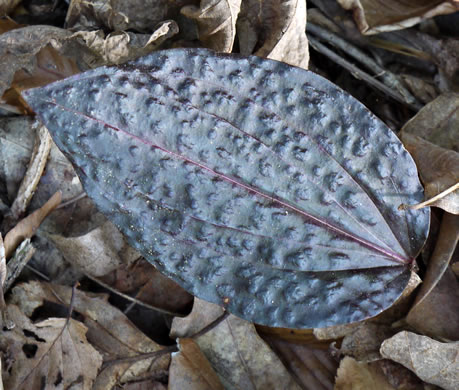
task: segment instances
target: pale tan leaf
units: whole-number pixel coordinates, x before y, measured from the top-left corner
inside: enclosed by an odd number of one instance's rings
[[[170,361],[169,353],[156,358],[148,358],[130,359],[143,354],[160,351],[161,347],[136,328],[122,312],[108,303],[106,295],[88,294],[78,290],[74,294],[73,306],[75,311],[84,317],[82,321],[88,329],[87,337],[97,350],[103,351],[105,363],[111,360],[111,364],[106,364],[99,374],[94,385],[94,390],[111,389],[115,384],[128,382],[145,374],[163,373],[168,368]],[[36,308],[41,306],[44,300],[58,304],[69,305],[73,289],[65,286],[34,282],[16,286],[13,290],[11,301],[19,306],[26,315],[31,315]]]
[[[14,329],[2,333],[0,337],[2,345],[8,345],[13,363],[11,369],[3,372],[6,389],[34,389],[39,388],[54,389],[67,388],[78,383],[80,389],[91,389],[102,362],[102,357],[86,339],[87,328],[81,322],[71,319],[67,322],[66,318],[50,318],[34,325],[20,310],[16,305],[8,305],[7,310],[8,316],[15,324]]]
[[[390,359],[399,363],[411,370],[420,378],[426,382],[434,384],[448,390],[456,390],[459,382],[459,342],[451,343],[441,343],[426,336],[422,336],[411,332],[403,331],[384,342],[381,347],[381,353],[383,357]]]
[[[374,365],[358,362],[350,357],[345,357],[341,362],[339,367],[334,390],[366,390],[370,389],[385,390],[395,390],[395,388],[390,385],[381,371]]]
[[[106,37],[102,30],[92,31],[81,31],[77,32],[70,37],[73,39],[82,40],[88,47],[99,59],[99,64],[119,64],[135,58],[149,54],[167,39],[178,33],[178,25],[173,21],[166,21],[159,24],[152,34],[137,34],[130,32],[119,31],[110,33]]]
[[[263,45],[255,54],[261,56],[272,59],[285,62],[289,64],[307,69],[309,61],[309,54],[308,43],[306,35],[306,0],[293,0],[291,1],[283,1],[277,6],[280,10],[279,20],[275,20],[275,25]]]
[[[196,20],[199,32],[199,39],[205,47],[221,52],[231,52],[233,47],[234,41],[236,34],[236,22],[241,6],[241,0],[201,0],[200,7],[189,5],[182,8],[181,13],[187,17]]]
[[[338,0],[338,3],[345,9],[353,12],[354,18],[360,31],[367,35],[396,30],[410,27],[426,19],[439,15],[449,14],[455,12],[459,9],[459,3],[455,0],[451,1],[439,0],[406,0],[402,2],[395,0]]]
[[[42,222],[60,203],[63,195],[58,191],[40,208],[20,221],[15,227],[6,234],[4,241],[6,258],[9,258],[18,245],[25,239],[33,236]]]
[[[405,124],[401,130],[402,134],[407,133],[420,137],[441,147],[459,152],[459,138],[458,134],[459,124],[459,93],[449,92],[451,93],[445,93],[439,96],[433,101],[425,106],[411,119]]]
[[[425,196],[426,200],[433,198],[449,188],[455,186],[459,181],[459,153],[439,147],[419,137],[403,132],[401,138],[405,146],[415,160],[420,175],[425,187]],[[439,207],[453,214],[459,214],[459,191],[457,189],[429,203],[426,205]],[[409,204],[402,207],[410,206]]]
[[[118,230],[112,223],[107,221],[106,223],[99,227],[82,236],[74,237],[65,237],[58,235],[49,235],[51,240],[61,252],[66,260],[71,264],[79,268],[89,275],[96,277],[102,276],[118,268],[123,263],[118,254],[124,245],[124,238]]]
[[[280,382],[285,389],[300,389],[277,356],[258,335],[253,324],[231,315],[211,330],[195,339],[201,350],[210,362],[225,388],[238,388],[250,390],[259,389],[267,390],[278,389]],[[171,337],[190,337],[220,316],[223,312],[221,307],[195,298],[195,304],[191,313],[188,317],[174,319],[171,332]]]
[[[178,339],[179,352],[173,354],[169,371],[169,375],[168,390],[180,390],[184,389],[191,390],[223,390],[224,388],[215,372],[207,359],[201,351],[194,340],[187,338]]]

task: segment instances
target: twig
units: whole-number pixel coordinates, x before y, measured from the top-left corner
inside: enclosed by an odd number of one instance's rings
[[[10,216],[12,222],[17,220],[25,211],[34,193],[46,165],[52,143],[52,140],[47,129],[42,124],[37,129],[34,147],[27,170],[19,188],[18,193],[11,207]]]
[[[86,197],[88,197],[87,196],[86,192],[83,192],[78,195],[60,204],[56,209],[58,209],[63,208],[80,200]]]
[[[413,110],[418,111],[419,109],[416,105],[410,104],[405,101],[400,95],[388,87],[383,83],[377,80],[367,73],[357,67],[348,61],[341,57],[321,43],[316,39],[310,35],[308,38],[309,42],[313,48],[328,57],[335,62],[346,69],[357,78],[365,81],[374,88],[379,90],[383,93],[391,97],[395,100],[407,106]]]
[[[105,283],[94,277],[84,273],[86,277],[93,281],[112,292],[134,303],[155,311],[165,314],[178,317],[183,317],[183,314],[171,311],[150,305],[135,298],[121,292],[117,290]]]
[[[402,204],[398,207],[398,210],[404,210],[408,209],[413,210],[417,210],[425,207],[430,206],[438,200],[442,199],[443,198],[449,194],[459,189],[459,182],[454,185],[448,188],[440,193],[429,199],[423,202],[416,204],[412,205]]]
[[[338,48],[361,63],[371,71],[375,73],[374,77],[380,77],[385,85],[390,88],[398,91],[400,98],[403,99],[406,104],[414,106],[419,110],[422,106],[417,100],[401,82],[396,75],[381,66],[364,52],[339,36],[319,26],[312,23],[307,23],[307,31],[312,33],[320,39],[324,40],[333,46]]]
[[[23,241],[16,250],[13,256],[9,261],[7,265],[7,276],[5,282],[3,286],[3,291],[6,293],[13,284],[16,279],[20,274],[27,263],[31,258],[36,250],[31,243],[30,238]]]
[[[138,355],[110,360],[105,363],[108,365],[129,362],[134,362],[151,358],[156,358],[165,354],[179,351],[177,344],[172,346],[166,347],[158,351],[147,353],[138,354]],[[189,337],[191,338],[195,338],[199,337],[208,332],[217,326],[222,322],[229,316],[229,312],[225,311],[224,313],[217,318],[212,322],[199,331],[194,334]]]

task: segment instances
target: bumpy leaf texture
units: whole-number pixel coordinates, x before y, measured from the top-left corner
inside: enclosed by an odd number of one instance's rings
[[[429,224],[429,210],[397,211],[398,205],[420,202],[424,196],[413,160],[394,134],[354,98],[316,74],[278,62],[255,57],[224,55],[201,49],[178,49],[155,53],[119,67],[103,67],[25,93],[24,97],[50,131],[58,146],[74,164],[86,190],[98,206],[126,235],[130,243],[160,270],[197,296],[224,306],[231,312],[250,321],[266,325],[298,328],[327,326],[361,320],[376,315],[391,305],[402,292],[410,276],[410,266],[425,240]]]

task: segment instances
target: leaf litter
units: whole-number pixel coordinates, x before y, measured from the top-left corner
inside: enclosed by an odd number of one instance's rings
[[[121,5],[104,2],[91,10],[85,2],[72,1],[65,29],[48,26],[20,26],[5,19],[0,22],[0,61],[5,64],[0,83],[3,99],[0,105],[0,114],[11,115],[0,120],[0,200],[3,222],[15,199],[32,153],[34,134],[29,118],[11,116],[29,111],[19,94],[24,88],[48,84],[54,70],[58,80],[79,71],[104,65],[123,62],[162,48],[198,45],[223,51],[265,56],[305,68],[310,67],[349,90],[396,131],[406,123],[401,133],[410,133],[443,148],[457,152],[456,99],[454,94],[458,61],[454,54],[457,44],[452,19],[430,19],[417,28],[376,35],[369,40],[358,33],[351,15],[339,12],[340,6],[333,0],[307,2],[308,14],[313,16],[321,8],[322,26],[346,39],[348,44],[356,44],[399,78],[420,102],[428,102],[439,95],[413,118],[414,111],[403,110],[387,96],[375,94],[369,85],[377,85],[378,74],[356,82],[338,66],[347,66],[344,60],[335,65],[331,61],[348,58],[345,49],[335,49],[335,60],[323,60],[314,49],[310,60],[306,33],[306,4],[302,0],[283,2],[280,8],[276,2],[260,1],[235,2],[213,1],[194,3],[194,14],[180,11],[183,6],[192,6],[188,1],[153,2],[160,12],[148,15],[137,10],[148,2],[137,0]],[[16,290],[6,295],[6,309],[2,314],[4,329],[12,329],[0,337],[4,383],[10,379],[12,365],[7,345],[16,345],[18,354],[24,354],[23,345],[42,343],[23,332],[13,341],[4,337],[26,321],[35,335],[44,332],[46,342],[64,329],[67,337],[80,338],[93,352],[88,355],[95,359],[85,386],[92,381],[94,389],[140,386],[163,389],[167,386],[199,386],[218,382],[230,388],[241,363],[236,359],[224,365],[227,356],[234,356],[236,342],[232,334],[233,346],[223,352],[211,344],[204,349],[196,341],[206,336],[198,333],[210,323],[209,332],[219,333],[232,316],[213,326],[215,316],[205,317],[205,309],[195,314],[201,322],[183,339],[161,339],[162,348],[132,324],[143,322],[134,314],[139,306],[151,312],[155,307],[186,315],[191,297],[172,281],[168,282],[131,248],[108,236],[101,240],[99,227],[107,223],[84,193],[71,165],[53,143],[48,163],[38,184],[28,207],[19,199],[26,216],[43,205],[56,191],[61,190],[64,205],[50,214],[34,238],[24,240],[8,262],[4,291],[16,285]],[[378,333],[368,330],[369,340],[360,345],[369,348],[358,351],[356,341],[349,342],[356,328],[369,329],[393,324],[394,329],[405,330],[405,320],[420,333],[441,341],[441,347],[457,353],[457,345],[447,340],[455,340],[457,321],[451,314],[457,311],[451,291],[457,291],[457,282],[452,273],[457,236],[452,219],[445,213],[439,237],[431,236],[431,242],[439,241],[428,265],[420,264],[419,274],[426,284],[413,295],[419,277],[405,290],[403,301],[369,322],[314,330],[314,334],[326,341],[317,341],[311,332],[289,329],[275,331],[248,323],[241,328],[250,334],[260,333],[268,342],[258,339],[261,350],[273,355],[275,369],[266,380],[278,388],[294,382],[302,388],[365,388],[392,385],[386,388],[426,388],[421,379],[430,382],[432,375],[413,365],[402,366],[387,359],[377,360],[376,348],[386,336],[371,338]],[[68,260],[64,260],[49,239],[50,235],[77,241],[88,234],[99,236],[91,244],[96,251],[91,254],[81,247],[83,266],[90,267],[87,274],[68,271],[76,268],[77,256],[62,248]],[[83,285],[75,293],[78,310],[65,329],[62,325],[71,305],[71,288],[54,284],[18,285],[17,278],[28,281],[48,276],[69,286],[79,279]],[[391,29],[414,23],[413,12],[397,9],[402,15],[387,14],[385,8],[376,8],[379,18]],[[7,1],[7,8],[0,9],[19,21],[31,20],[41,13],[29,7],[13,10],[15,4]],[[241,378],[257,388],[255,377],[261,372],[255,354],[246,361],[250,368]],[[440,174],[433,170],[430,182],[437,183],[433,197],[447,188],[448,168]],[[176,342],[194,364],[177,368],[175,360]],[[441,370],[433,375],[435,383],[446,389],[452,383],[449,371]],[[97,262],[97,249],[107,248],[107,274]],[[432,11],[415,12],[417,18],[427,20],[443,6]],[[173,36],[178,31],[199,31],[200,42],[192,41],[194,34]],[[60,360],[58,349],[43,358],[54,363]],[[370,363],[350,362],[345,355],[374,360]],[[395,353],[385,351],[385,357],[406,364]],[[430,359],[428,350],[420,349],[419,359]],[[335,47],[334,37],[328,37],[321,44]],[[417,335],[410,345],[427,345]],[[386,26],[370,21],[373,32]],[[335,382],[337,364],[340,358],[342,367]],[[29,369],[30,380],[41,371]],[[442,362],[439,353],[428,361]],[[48,300],[63,308],[47,307]],[[127,300],[120,304],[119,295],[124,293]],[[351,74],[360,74],[359,70],[349,67]],[[156,331],[141,329],[151,337]],[[62,381],[73,378],[70,370]],[[434,218],[441,217],[442,210],[437,209]],[[389,24],[395,15],[398,26]],[[111,303],[122,308],[132,321]],[[91,291],[106,291],[96,296]],[[13,128],[20,129],[17,133],[8,132]],[[62,337],[56,343],[62,349]],[[104,358],[104,366],[100,367],[100,357]],[[151,347],[143,349],[138,342]],[[344,334],[348,341],[342,345]]]

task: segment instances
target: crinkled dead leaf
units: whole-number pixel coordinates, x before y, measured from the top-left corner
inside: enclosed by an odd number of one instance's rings
[[[237,25],[240,50],[243,55],[255,54],[260,56],[285,62],[289,64],[307,69],[309,60],[308,42],[306,35],[306,0],[291,0],[279,2],[275,0],[264,1],[256,0],[249,0],[242,3],[241,11]]]
[[[250,390],[255,389],[278,389],[280,383],[286,389],[300,389],[277,356],[258,335],[253,324],[231,315],[228,318],[209,331],[195,339],[201,350],[210,362],[225,388],[238,388]],[[222,315],[223,311],[221,307],[195,298],[193,309],[189,316],[182,318],[175,318],[172,325],[171,337],[188,337],[193,335]]]
[[[112,272],[104,276],[101,280],[120,292],[135,296],[136,299],[153,307],[161,309],[169,312],[180,313],[187,313],[192,303],[193,297],[175,282],[163,275],[152,265],[144,259],[141,258],[131,264],[125,263]]]
[[[378,0],[338,0],[338,3],[345,9],[353,12],[354,18],[357,25],[362,33],[367,35],[396,30],[410,27],[424,20],[438,15],[442,15],[456,12],[459,8],[457,1],[420,0],[406,0],[402,2],[395,0],[384,1]]]
[[[154,358],[141,358],[133,360],[125,359],[135,357],[144,353],[160,351],[161,347],[136,328],[122,312],[108,303],[105,295],[90,294],[77,290],[74,295],[73,309],[83,317],[82,321],[88,329],[87,337],[97,350],[103,351],[105,365],[99,374],[94,385],[94,389],[111,389],[115,384],[124,383],[145,374],[161,373],[168,369],[170,359],[169,354]],[[35,309],[47,301],[62,305],[69,305],[72,293],[72,289],[66,286],[54,285],[46,283],[31,282],[16,286],[13,290],[11,301],[19,306],[26,315],[31,315]]]
[[[201,0],[200,6],[188,5],[181,9],[181,13],[187,17],[196,20],[199,33],[199,39],[205,47],[221,52],[231,52],[233,47],[234,41],[236,34],[236,23],[241,6],[241,0]]]
[[[171,363],[169,370],[168,390],[180,390],[184,389],[191,390],[223,390],[224,388],[208,360],[201,351],[197,343],[193,340],[189,338],[178,339],[179,352],[172,354]]]
[[[405,124],[401,130],[402,134],[408,133],[420,137],[441,147],[459,152],[459,139],[458,135],[459,121],[459,93],[449,92],[451,93],[445,93],[439,96],[433,101],[425,106],[411,119]]]
[[[437,385],[447,390],[456,390],[459,382],[459,342],[451,343],[442,343],[425,336],[419,335],[411,332],[403,331],[382,343],[381,350],[382,356],[397,362],[403,365],[414,372],[417,376],[426,382]]]
[[[401,136],[404,145],[413,157],[415,161],[425,188],[425,195],[426,201],[418,205],[421,206],[434,206],[439,207],[452,214],[459,214],[459,189],[455,189],[459,180],[459,153],[452,150],[445,149],[435,145],[419,137],[403,132]],[[415,205],[406,205],[406,207],[417,208]],[[454,190],[448,193],[449,188]]]
[[[366,390],[370,389],[385,390],[395,390],[395,388],[390,385],[382,372],[376,365],[359,362],[350,357],[345,357],[340,364],[337,375],[334,390]]]
[[[438,284],[447,270],[455,251],[459,238],[459,216],[444,213],[439,234],[436,242],[434,251],[429,261],[424,281],[417,295],[416,300],[407,317],[408,324],[428,335],[453,339],[459,339],[459,295],[457,292],[457,284],[451,272],[445,278],[439,288],[436,288]]]
[[[94,0],[90,1],[80,0],[72,0],[69,7],[66,18],[66,22],[67,28],[75,31],[82,30],[90,31],[102,28],[108,30],[117,31],[128,30],[135,30],[141,32],[151,32],[154,26],[165,19],[168,11],[169,0],[140,0],[118,1]]]
[[[423,78],[410,74],[405,73],[400,75],[404,85],[406,85],[409,91],[413,94],[416,99],[425,104],[432,102],[438,95],[437,91],[432,80],[427,80]]]
[[[36,389],[40,388],[53,389],[68,388],[77,384],[79,389],[91,389],[97,374],[102,364],[102,356],[86,339],[87,327],[74,319],[69,319],[68,324],[66,318],[50,318],[35,324],[23,314],[17,305],[7,305],[8,318],[14,322],[15,326],[12,330],[3,331],[0,336],[0,343],[2,351],[7,354],[11,365],[8,370],[3,370],[3,379],[7,389]]]
[[[35,211],[20,221],[18,223],[15,227],[6,234],[4,241],[6,258],[9,258],[18,245],[25,239],[33,236],[42,222],[60,203],[63,195],[58,191],[39,209]]]
[[[161,23],[157,26],[152,34],[138,34],[130,32],[119,31],[110,33],[106,37],[102,30],[94,31],[79,31],[72,35],[72,39],[81,39],[95,55],[99,60],[99,65],[106,64],[120,64],[132,59],[146,55],[153,51],[167,39],[178,33],[178,27],[175,21],[166,21]]]
[[[118,268],[123,263],[118,253],[124,247],[124,238],[118,230],[112,223],[108,222],[84,235],[76,237],[65,237],[61,235],[50,235],[49,237],[54,244],[61,252],[66,260],[71,264],[82,270],[86,273],[94,277],[100,277]]]
[[[315,348],[316,344],[302,343],[293,341],[283,340],[272,337],[264,337],[265,340],[276,353],[287,369],[296,380],[303,390],[325,390],[332,389],[338,365],[335,358],[332,357],[329,351]]]

